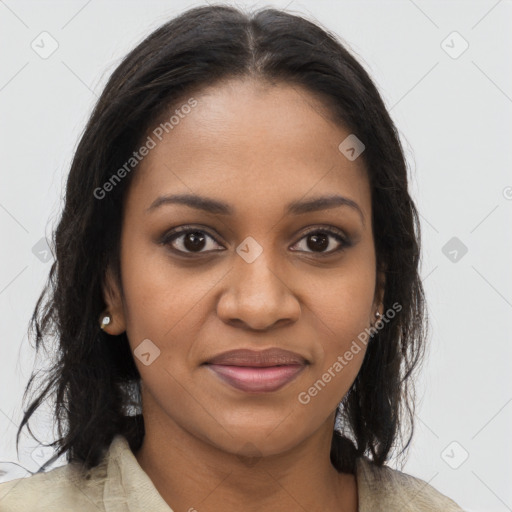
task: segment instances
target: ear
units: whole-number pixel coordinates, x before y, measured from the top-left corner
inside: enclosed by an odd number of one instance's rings
[[[103,330],[109,334],[114,335],[122,334],[126,329],[126,325],[124,309],[122,297],[117,281],[110,266],[106,269],[104,281],[102,286],[103,296],[106,305],[106,309],[101,313],[99,320],[100,325],[105,315],[108,314],[111,320],[109,324],[105,326]]]

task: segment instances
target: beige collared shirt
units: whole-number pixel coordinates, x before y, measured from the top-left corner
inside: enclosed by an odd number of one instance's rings
[[[0,484],[0,512],[173,512],[157,491],[149,477],[143,470],[129,447],[127,440],[122,435],[116,435],[103,461],[97,466],[91,469],[87,479],[81,479],[77,464],[67,464],[46,472]],[[377,467],[366,457],[357,459],[357,480],[359,504],[359,512],[463,512],[457,504],[437,491],[424,481],[388,467]]]

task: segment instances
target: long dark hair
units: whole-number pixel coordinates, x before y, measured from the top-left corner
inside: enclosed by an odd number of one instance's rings
[[[362,157],[368,171],[372,200],[372,220],[378,269],[385,269],[384,311],[396,302],[402,306],[399,314],[376,333],[369,343],[361,369],[337,413],[338,427],[334,429],[330,457],[337,470],[354,473],[355,458],[364,454],[382,466],[398,446],[404,454],[413,434],[414,389],[411,377],[423,357],[427,327],[424,293],[419,275],[420,229],[417,210],[408,192],[407,168],[398,133],[371,78],[335,35],[304,18],[272,8],[248,13],[230,6],[219,5],[192,8],[155,30],[124,58],[110,78],[93,111],[75,153],[66,186],[65,204],[51,246],[55,260],[31,318],[30,332],[35,335],[35,349],[52,348],[53,336],[57,341],[51,367],[42,380],[33,373],[23,399],[37,386],[21,422],[16,440],[34,413],[47,400],[51,400],[59,433],[51,445],[69,461],[79,461],[84,469],[98,465],[116,433],[124,435],[135,452],[141,445],[145,430],[140,408],[140,379],[125,333],[111,337],[99,329],[98,318],[106,306],[101,292],[107,267],[112,268],[120,290],[119,246],[124,196],[137,167],[100,199],[94,194],[128,161],[155,122],[195,91],[235,77],[252,76],[271,83],[282,82],[303,87],[323,100],[331,118],[354,134],[366,145]]]

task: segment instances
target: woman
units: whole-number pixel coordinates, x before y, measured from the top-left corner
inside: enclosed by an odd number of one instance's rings
[[[60,345],[52,371],[25,413],[20,431],[43,402],[53,396],[58,426],[57,455],[66,454],[68,465],[0,485],[0,510],[282,511],[454,511],[462,509],[427,483],[384,465],[396,447],[403,455],[411,439],[414,407],[411,377],[422,359],[426,329],[423,290],[418,273],[420,242],[418,215],[407,189],[407,169],[397,132],[370,77],[334,36],[308,20],[271,8],[249,15],[227,5],[193,8],[158,29],[136,47],[115,70],[98,102],[77,149],[69,175],[64,209],[54,237],[55,262],[32,319],[39,350],[55,331]]]

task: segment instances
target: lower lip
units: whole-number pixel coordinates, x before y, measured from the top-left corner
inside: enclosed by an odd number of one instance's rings
[[[213,364],[206,365],[218,376],[223,380],[235,388],[247,392],[269,392],[276,391],[294,379],[305,367],[304,365],[292,365],[268,367],[250,367],[234,366]]]

